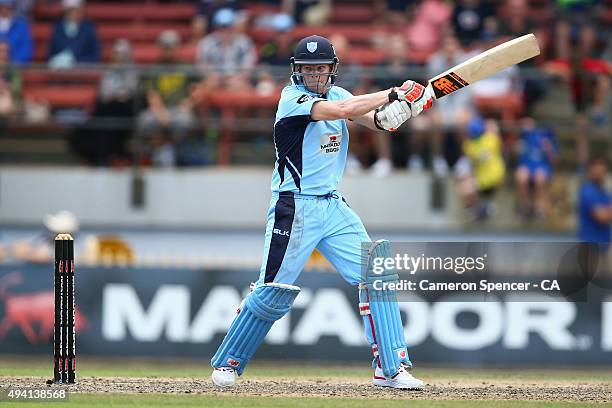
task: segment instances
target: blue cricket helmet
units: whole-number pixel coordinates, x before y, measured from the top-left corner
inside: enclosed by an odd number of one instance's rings
[[[300,65],[307,65],[328,64],[332,66],[328,77],[327,85],[324,93],[328,91],[334,84],[338,69],[339,61],[332,44],[327,38],[317,35],[313,35],[304,38],[298,42],[294,51],[294,56],[290,58],[293,84],[304,85],[303,79],[303,75],[299,70]]]

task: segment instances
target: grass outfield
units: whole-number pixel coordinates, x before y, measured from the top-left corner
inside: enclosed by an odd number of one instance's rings
[[[235,407],[315,407],[319,406],[350,407],[387,407],[405,405],[414,408],[437,407],[509,407],[612,407],[608,392],[598,398],[598,390],[612,388],[612,370],[558,369],[463,369],[419,368],[415,373],[429,385],[429,390],[418,393],[376,389],[367,383],[372,371],[364,366],[324,366],[309,364],[294,364],[283,366],[276,364],[253,362],[240,380],[251,392],[220,391],[209,385],[210,369],[207,362],[176,361],[154,362],[143,360],[101,360],[80,357],[77,374],[80,384],[97,383],[96,378],[103,378],[107,381],[117,380],[113,388],[106,389],[103,384],[93,392],[86,387],[71,395],[69,401],[64,403],[47,402],[44,406],[118,406],[139,407],[196,406]],[[13,385],[41,385],[51,374],[51,362],[45,357],[22,359],[0,356],[0,386]],[[591,401],[573,401],[581,394],[580,389],[569,395],[567,402],[555,396],[558,388],[560,394],[573,388],[575,384],[585,386],[596,385]],[[534,388],[523,400],[520,394],[512,394],[512,388],[521,389],[522,384]],[[310,394],[308,385],[324,391],[328,385],[339,387],[340,392],[326,391]],[[133,378],[135,382],[148,386],[146,391],[130,388],[129,380]],[[40,406],[40,402],[21,402],[8,405],[17,407]],[[183,388],[162,388],[174,383],[183,384]],[[483,394],[487,387],[494,387],[497,393]],[[290,395],[279,394],[277,389],[286,387]],[[276,387],[276,391],[268,393],[268,385]],[[470,399],[471,387],[476,391],[474,399]],[[296,380],[295,388],[291,383],[286,380]],[[344,382],[355,388],[349,388],[343,387]]]
[[[471,400],[421,401],[416,400],[403,403],[396,400],[381,400],[347,399],[335,398],[331,400],[327,398],[291,398],[239,397],[164,395],[157,394],[147,395],[79,395],[71,396],[69,402],[63,403],[45,402],[43,407],[72,407],[79,406],[106,407],[110,406],[125,407],[206,407],[285,407],[289,406],[293,408],[312,407],[357,408],[362,407],[374,407],[379,408],[406,406],[413,408],[521,408],[573,408],[589,406],[598,407],[611,407],[612,404],[600,403],[587,404],[578,402],[509,401],[475,401]],[[40,408],[40,402],[16,402],[7,404],[7,406]]]
[[[547,369],[525,368],[512,369],[478,368],[474,369],[454,368],[432,368],[419,366],[415,370],[415,375],[425,380],[454,380],[458,378],[477,380],[481,379],[492,380],[498,379],[524,381],[546,379],[564,381],[600,381],[612,383],[612,368],[608,369],[595,368],[591,369]],[[185,360],[167,360],[155,361],[131,358],[122,360],[117,359],[103,360],[95,358],[79,357],[77,370],[79,376],[130,377],[190,377],[209,378],[211,370],[208,360],[201,360],[196,363]],[[363,365],[336,366],[338,365],[325,366],[309,363],[304,364],[295,362],[284,366],[274,363],[252,361],[245,373],[244,377],[331,377],[370,378],[372,370]],[[52,362],[48,357],[22,359],[10,356],[0,356],[0,376],[50,376],[52,372]]]

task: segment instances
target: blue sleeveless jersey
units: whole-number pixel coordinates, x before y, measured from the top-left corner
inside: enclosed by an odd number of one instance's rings
[[[324,97],[309,91],[302,85],[289,85],[282,90],[274,125],[274,141],[276,153],[276,161],[271,186],[272,192],[290,191],[296,193],[315,195],[323,195],[335,190],[342,177],[346,161],[349,139],[348,131],[345,120],[314,121],[310,114],[313,104],[318,101],[327,100],[342,100],[351,97],[351,93],[340,87],[334,85]]]

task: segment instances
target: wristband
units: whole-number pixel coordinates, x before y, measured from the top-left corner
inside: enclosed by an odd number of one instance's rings
[[[379,111],[378,107],[377,109],[375,109],[374,119],[374,123],[376,128],[383,131],[387,131],[387,130],[380,126],[380,125],[377,119],[377,115]]]
[[[396,88],[391,88],[391,89],[388,95],[388,99],[390,103],[394,102],[394,101],[398,100],[398,95],[395,89]]]

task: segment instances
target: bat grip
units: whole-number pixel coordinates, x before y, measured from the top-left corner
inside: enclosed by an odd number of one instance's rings
[[[438,99],[437,98],[433,89],[432,83],[430,82],[429,82],[426,88],[429,88],[430,93],[433,97],[434,99]]]

